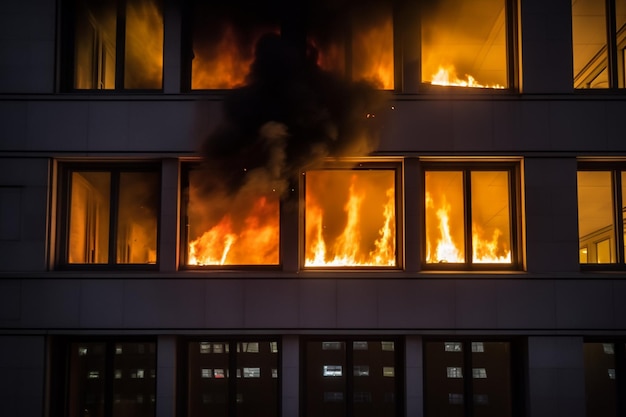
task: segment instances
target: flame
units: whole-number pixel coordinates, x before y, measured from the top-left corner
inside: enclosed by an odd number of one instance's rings
[[[464,262],[464,255],[462,251],[458,249],[451,236],[449,222],[449,214],[451,207],[447,202],[447,201],[444,195],[442,199],[443,201],[442,206],[436,209],[436,216],[439,220],[440,237],[437,241],[434,257],[430,256],[430,250],[428,251],[427,262],[430,263],[457,263]],[[434,202],[429,192],[426,195],[426,201],[427,207],[434,208]]]
[[[378,26],[372,27],[359,33],[354,41],[354,54],[355,66],[354,70],[358,78],[362,78],[371,81],[375,83],[384,89],[394,89],[393,26],[392,21],[390,16],[382,25]]]
[[[163,43],[164,35],[162,9],[153,1],[145,0],[143,1],[131,1],[127,3],[126,30],[126,46],[125,88],[161,88],[162,84],[163,64]]]
[[[188,265],[213,265],[278,264],[279,229],[278,210],[278,201],[272,201],[265,197],[259,197],[254,203],[250,211],[243,220],[233,219],[233,214],[227,214],[222,217],[219,222],[190,243],[188,247]],[[240,229],[235,226],[241,224]]]
[[[432,85],[453,86],[469,87],[474,88],[484,88],[503,89],[504,87],[498,84],[492,85],[484,85],[477,82],[473,76],[466,74],[466,80],[460,79],[457,77],[455,68],[451,65],[447,66],[442,66],[440,65],[437,73],[433,74],[431,82]]]
[[[386,191],[386,200],[382,207],[382,213],[383,223],[377,232],[378,237],[372,242],[373,248],[368,251],[365,247],[368,242],[363,236],[363,227],[365,220],[362,215],[364,202],[366,195],[365,191],[359,188],[357,182],[357,176],[353,174],[348,191],[347,200],[343,206],[343,211],[347,217],[342,230],[336,238],[329,239],[326,233],[325,214],[322,207],[313,195],[307,195],[305,219],[306,225],[307,249],[305,259],[305,266],[309,267],[332,266],[395,266],[396,262],[395,253],[395,231],[394,227],[395,213],[395,191],[393,186]],[[333,240],[329,244],[326,240]]]

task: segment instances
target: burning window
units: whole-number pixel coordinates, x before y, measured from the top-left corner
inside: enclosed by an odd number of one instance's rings
[[[572,0],[572,31],[573,49],[574,83],[575,88],[623,88],[625,84],[624,75],[624,64],[626,44],[626,4],[622,1]]]
[[[453,167],[449,169],[427,169],[425,173],[425,211],[426,263],[430,265],[441,264],[498,264],[511,265],[515,262],[513,217],[512,169],[474,169]]]
[[[440,0],[436,1],[421,2],[421,55],[422,59],[421,76],[422,82],[440,85],[486,88],[508,88],[507,61],[507,0],[486,0],[478,2],[471,0]]]
[[[397,267],[399,262],[397,258],[396,169],[329,169],[307,171],[305,175],[305,220],[304,267],[344,267],[348,266],[389,267]]]
[[[185,251],[185,264],[189,266],[250,265],[279,265],[279,220],[280,200],[278,192],[249,187],[233,195],[205,192],[204,176],[208,174],[203,169],[190,169],[188,173],[185,203],[186,212],[184,233]]]
[[[579,258],[581,264],[607,264],[624,263],[624,228],[626,205],[626,171],[608,169],[595,171],[579,170],[578,175],[578,216],[579,238]]]
[[[306,12],[299,7],[292,8],[273,2],[252,2],[240,0],[226,3],[196,1],[192,5],[191,89],[228,89],[243,86],[255,56],[255,46],[262,36],[269,33],[280,34],[282,38],[301,50],[295,52],[303,55],[315,51],[318,66],[325,70],[346,75],[349,79],[370,81],[382,89],[393,89],[393,33],[392,2],[373,0],[363,2],[351,1],[345,2],[323,1],[306,4]]]
[[[76,0],[70,12],[71,1],[68,5],[68,15],[73,15],[73,31],[70,35],[73,50],[69,51],[73,67],[73,79],[67,82],[74,89],[156,89],[162,88],[163,54],[163,17],[161,0],[129,0],[114,2],[98,0]]]
[[[69,169],[67,172],[68,195],[67,200],[67,225],[64,239],[66,246],[62,251],[63,263],[72,265],[83,264],[106,264],[110,265],[131,264],[157,264],[157,236],[160,201],[160,175],[156,169],[142,170],[121,168],[117,169]]]

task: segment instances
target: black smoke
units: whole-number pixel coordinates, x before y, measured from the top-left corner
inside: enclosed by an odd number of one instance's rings
[[[230,91],[225,99],[223,120],[204,142],[202,148],[205,192],[232,195],[245,187],[254,187],[260,192],[271,190],[285,195],[303,169],[318,166],[326,157],[355,156],[367,155],[376,149],[384,100],[382,91],[366,81],[348,81],[344,75],[322,70],[317,64],[317,50],[311,45],[301,46],[283,39],[280,35],[271,33],[263,36],[256,45],[255,58],[244,86]]]

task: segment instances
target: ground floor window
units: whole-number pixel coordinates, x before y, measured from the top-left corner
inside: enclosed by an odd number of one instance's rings
[[[616,417],[626,415],[626,385],[620,380],[626,373],[626,343],[622,342],[588,342],[584,343],[585,392],[586,396],[586,417]]]
[[[184,342],[181,352],[185,357],[186,368],[184,369],[185,377],[180,386],[183,393],[180,397],[181,415],[191,417],[201,416],[224,417],[274,417],[279,415],[279,343],[275,340],[237,340],[218,339],[214,340],[193,340]]]
[[[491,416],[505,417],[514,415],[513,406],[511,342],[505,341],[492,341],[447,339],[449,340],[425,341],[424,346],[424,417],[448,416],[450,417]]]
[[[319,339],[303,341],[302,365],[303,372],[301,392],[304,396],[301,400],[303,415],[309,417],[342,417],[346,416],[369,417],[400,416],[402,412],[400,396],[400,389],[402,378],[398,361],[399,342],[391,338],[379,339],[356,339]]]

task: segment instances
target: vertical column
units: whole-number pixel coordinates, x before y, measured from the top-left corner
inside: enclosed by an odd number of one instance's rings
[[[407,158],[404,163],[404,195],[404,238],[404,264],[406,272],[416,272],[420,270],[421,254],[420,236],[422,235],[421,231],[420,222],[424,215],[424,206],[419,204],[424,199],[420,197],[424,194],[420,180],[419,161],[415,158]]]
[[[405,340],[405,360],[406,382],[406,411],[405,415],[410,416],[419,417],[423,417],[423,367],[422,338],[419,336],[407,336]]]
[[[178,160],[173,158],[163,160],[162,165],[161,206],[159,253],[160,271],[176,271],[179,258],[178,254],[179,230],[180,221],[179,210],[179,198],[180,200],[179,179],[180,169]]]
[[[181,2],[174,0],[165,0],[164,5],[164,34],[163,57],[163,91],[167,94],[175,94],[181,92],[181,35],[182,31],[181,18]]]
[[[582,337],[529,337],[528,342],[529,407],[528,415],[535,417],[549,417],[557,415],[566,415],[570,417],[585,417],[585,411],[584,362]]]
[[[295,416],[299,415],[299,353],[299,340],[298,336],[292,335],[288,335],[282,337],[282,362],[280,371],[282,388],[281,390],[282,412],[282,416]]]
[[[156,417],[167,417],[176,415],[176,385],[175,381],[176,377],[175,367],[176,363],[176,338],[173,336],[158,336],[157,349],[156,407]]]

